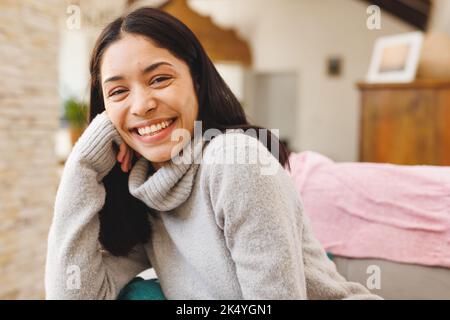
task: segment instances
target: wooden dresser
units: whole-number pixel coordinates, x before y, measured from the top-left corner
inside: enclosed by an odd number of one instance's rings
[[[361,96],[360,141],[359,161],[370,162],[378,162],[413,165],[419,164],[438,165],[450,165],[450,81],[423,80],[405,84],[377,84],[357,83]]]

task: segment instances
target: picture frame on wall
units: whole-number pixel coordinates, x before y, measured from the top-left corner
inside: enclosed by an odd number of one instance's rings
[[[413,81],[415,78],[420,56],[424,36],[422,32],[411,32],[390,36],[381,37],[376,40],[366,80],[369,83],[405,83]]]

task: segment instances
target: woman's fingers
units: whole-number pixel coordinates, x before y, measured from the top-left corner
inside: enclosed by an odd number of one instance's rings
[[[121,167],[122,171],[126,172],[126,158],[128,151],[128,147],[125,143],[121,143],[119,147],[119,151],[117,156],[117,160],[120,164],[121,162]]]
[[[127,148],[126,152],[121,165],[124,172],[128,172],[129,167],[129,163],[130,153],[129,149]]]
[[[123,159],[127,150],[127,147],[125,143],[121,143],[119,147],[119,151],[117,155],[117,161],[121,163],[123,162]]]
[[[119,151],[117,155],[117,161],[121,163],[121,168],[123,172],[127,172],[131,169],[133,157],[135,153],[137,157],[141,157],[141,155],[129,147],[126,143],[122,143],[119,147]]]
[[[128,148],[128,152],[127,165],[127,172],[131,169],[133,154],[133,150],[130,148]]]

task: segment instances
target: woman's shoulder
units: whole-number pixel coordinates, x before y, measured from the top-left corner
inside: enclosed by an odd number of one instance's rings
[[[272,201],[275,194],[285,202],[292,198],[294,204],[301,208],[301,204],[294,186],[287,172],[280,164],[276,158],[258,138],[242,131],[233,130],[219,135],[212,139],[204,150],[201,168],[201,185],[218,201],[223,197],[229,202],[254,201]]]
[[[256,151],[260,152],[264,155],[271,154],[264,143],[258,139],[254,131],[245,131],[242,129],[228,129],[227,131],[218,135],[207,141],[207,145],[204,151],[204,157],[211,157],[215,158],[225,156],[229,153],[228,156],[237,155],[241,155],[246,152],[251,151]],[[254,160],[253,158],[248,160]]]
[[[272,150],[274,154],[271,153],[266,146],[264,140],[260,141],[256,135],[254,130],[230,129],[223,133],[216,136],[209,141],[203,151],[202,164],[211,165],[209,168],[217,169],[217,165],[226,165],[228,171],[238,172],[241,171],[257,170],[262,174],[275,174],[281,167],[277,158],[276,159],[277,152]]]

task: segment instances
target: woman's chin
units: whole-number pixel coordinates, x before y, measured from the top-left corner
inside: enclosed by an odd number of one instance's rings
[[[182,144],[176,143],[172,143],[174,144],[168,144],[164,146],[160,146],[153,148],[152,148],[151,152],[150,150],[142,151],[143,152],[137,151],[145,158],[149,161],[153,163],[162,163],[170,161],[170,159],[174,157],[180,152],[182,148]]]
[[[162,154],[161,154],[147,153],[142,153],[141,155],[150,162],[152,163],[156,163],[156,164],[160,163],[162,164],[167,162],[170,161],[171,157],[170,156],[170,152]]]

